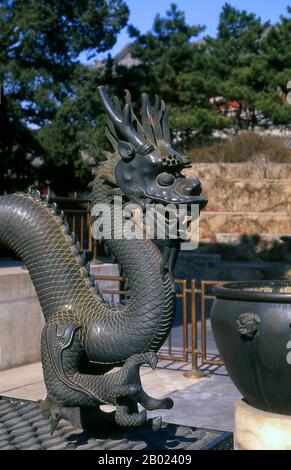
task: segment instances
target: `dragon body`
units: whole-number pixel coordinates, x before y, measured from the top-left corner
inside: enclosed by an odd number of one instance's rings
[[[61,417],[67,417],[66,410],[93,410],[103,404],[115,405],[114,421],[123,426],[135,426],[146,422],[146,409],[170,408],[173,404],[171,398],[155,399],[147,395],[142,387],[139,371],[141,365],[148,364],[154,369],[158,360],[156,354],[167,337],[173,321],[175,308],[175,291],[173,281],[173,268],[178,248],[178,242],[166,241],[163,255],[151,240],[136,240],[107,238],[104,242],[112,257],[122,268],[123,275],[127,276],[130,295],[126,304],[108,305],[86,266],[77,241],[55,206],[40,198],[39,192],[23,194],[13,194],[0,197],[0,242],[12,249],[25,263],[35,288],[45,319],[41,342],[42,365],[48,397],[40,403],[43,410],[51,419],[53,431]],[[115,152],[106,154],[106,159],[99,167],[92,185],[91,197],[92,205],[104,203],[112,207],[114,195],[124,196],[125,201],[138,203],[143,210],[148,203],[175,202],[198,203],[201,208],[207,201],[200,196],[200,182],[183,178],[179,171],[187,164],[170,145],[166,120],[168,111],[164,104],[151,110],[147,97],[143,96],[142,125],[138,122],[133,112],[128,92],[123,112],[119,100],[110,101],[102,86],[99,93],[108,117],[107,135],[113,146]],[[138,404],[146,408],[139,412]]]

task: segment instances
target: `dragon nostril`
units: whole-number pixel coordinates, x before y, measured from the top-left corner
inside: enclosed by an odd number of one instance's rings
[[[184,193],[189,196],[200,195],[201,191],[201,182],[198,180],[188,180],[184,187]]]

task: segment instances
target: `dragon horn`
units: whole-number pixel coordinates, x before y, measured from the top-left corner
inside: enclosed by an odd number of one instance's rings
[[[132,113],[132,107],[131,103],[126,103],[121,116],[119,112],[115,107],[109,98],[104,86],[99,86],[98,90],[101,101],[108,117],[116,129],[133,145],[136,150],[148,143],[136,132],[133,126],[131,117]]]

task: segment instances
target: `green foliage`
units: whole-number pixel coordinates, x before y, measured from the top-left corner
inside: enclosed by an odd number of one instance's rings
[[[272,123],[276,125],[288,125],[291,121],[291,107],[284,102],[287,81],[291,78],[291,54],[287,45],[291,39],[291,18],[282,17],[278,24],[272,25],[268,22],[264,22],[254,14],[238,10],[227,3],[221,12],[217,38],[206,38],[206,48],[213,75],[216,79],[216,94],[222,96],[227,100],[237,100],[241,105],[235,115],[235,124],[237,130],[252,128],[258,126],[267,127]]]
[[[271,25],[269,21],[264,22],[253,13],[241,11],[226,3],[220,15],[217,38],[206,37],[201,41],[193,41],[204,27],[186,25],[184,14],[172,5],[165,18],[156,17],[151,31],[142,36],[134,27],[131,34],[136,38],[135,56],[141,61],[140,65],[128,71],[121,69],[118,78],[123,85],[122,77],[128,81],[135,90],[136,95],[142,91],[161,94],[172,107],[171,126],[183,132],[184,147],[204,140],[212,135],[214,130],[230,129],[238,131],[273,125],[291,126],[291,106],[285,102],[286,85],[291,76],[291,52],[287,45],[291,40],[291,9],[287,8],[288,16],[282,16],[278,24]],[[237,102],[237,108],[230,113],[222,113],[232,101]]]
[[[97,87],[100,83],[100,72],[94,67],[79,66],[78,79],[72,83],[73,95],[67,97],[57,111],[54,120],[40,129],[38,136],[39,141],[47,156],[42,171],[43,178],[53,182],[53,187],[58,194],[85,189],[91,177],[91,167],[96,165],[96,161],[102,158],[101,152],[105,144],[104,132],[105,120],[100,108],[97,91]]]
[[[227,121],[220,113],[210,108],[208,96],[210,83],[207,83],[205,74],[206,68],[203,63],[202,57],[203,45],[199,42],[192,41],[204,31],[204,26],[187,24],[184,13],[178,9],[176,5],[172,4],[165,17],[157,15],[154,21],[152,30],[145,34],[141,34],[133,27],[128,28],[135,39],[133,55],[140,60],[140,65],[131,68],[119,67],[117,71],[117,76],[113,86],[118,94],[125,87],[134,90],[133,98],[136,100],[141,92],[147,92],[152,96],[157,93],[161,95],[167,104],[172,107],[171,119],[170,123],[173,128],[180,129],[184,134],[184,144],[189,145],[192,139],[191,129],[198,129],[200,134],[210,134],[214,128],[222,128],[226,125]],[[211,75],[208,80],[212,81]]]
[[[154,21],[152,30],[146,34],[142,35],[137,31],[134,31],[135,41],[134,55],[141,61],[141,65],[135,68],[140,72],[139,83],[139,87],[151,94],[159,92],[167,103],[175,104],[178,107],[186,105],[182,94],[187,90],[187,84],[183,82],[183,76],[193,69],[193,38],[197,37],[205,28],[201,26],[191,25],[187,25],[184,13],[177,9],[176,5],[172,4],[164,19],[158,14]]]
[[[77,177],[79,164],[71,166],[71,162],[79,157],[77,152],[81,144],[78,140],[86,130],[87,122],[82,123],[83,118],[73,102],[76,94],[80,89],[80,80],[84,78],[84,86],[87,82],[82,66],[79,62],[79,54],[86,51],[88,55],[94,56],[98,52],[104,52],[114,45],[118,33],[126,24],[129,10],[123,0],[80,0],[76,2],[68,0],[5,0],[0,3],[0,82],[4,89],[4,95],[1,106],[2,129],[9,124],[11,132],[7,135],[2,134],[6,150],[3,144],[1,157],[6,167],[3,171],[15,173],[14,165],[24,168],[32,153],[42,157],[48,165],[57,161],[59,166],[67,167],[68,174],[73,173]],[[28,181],[35,178],[33,168],[27,165],[26,174]],[[1,191],[11,189],[10,181],[6,177],[6,184],[2,183]],[[40,137],[30,130],[41,128]],[[25,134],[17,131],[22,125],[25,129]],[[71,110],[77,113],[70,117]]]
[[[31,164],[33,159],[41,153],[41,149],[38,143],[34,132],[29,129],[15,118],[11,120],[10,115],[2,113],[0,116],[1,127],[0,125],[0,160],[1,164],[0,179],[0,188],[12,192],[18,190],[23,190],[27,188],[32,181],[37,179],[35,168]],[[26,154],[22,153],[25,147]],[[3,104],[1,109],[4,109]]]

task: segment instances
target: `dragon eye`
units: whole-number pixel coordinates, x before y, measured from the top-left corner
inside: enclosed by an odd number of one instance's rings
[[[169,186],[173,184],[175,179],[173,175],[169,173],[164,172],[159,175],[158,174],[157,180],[158,184],[162,186]]]

